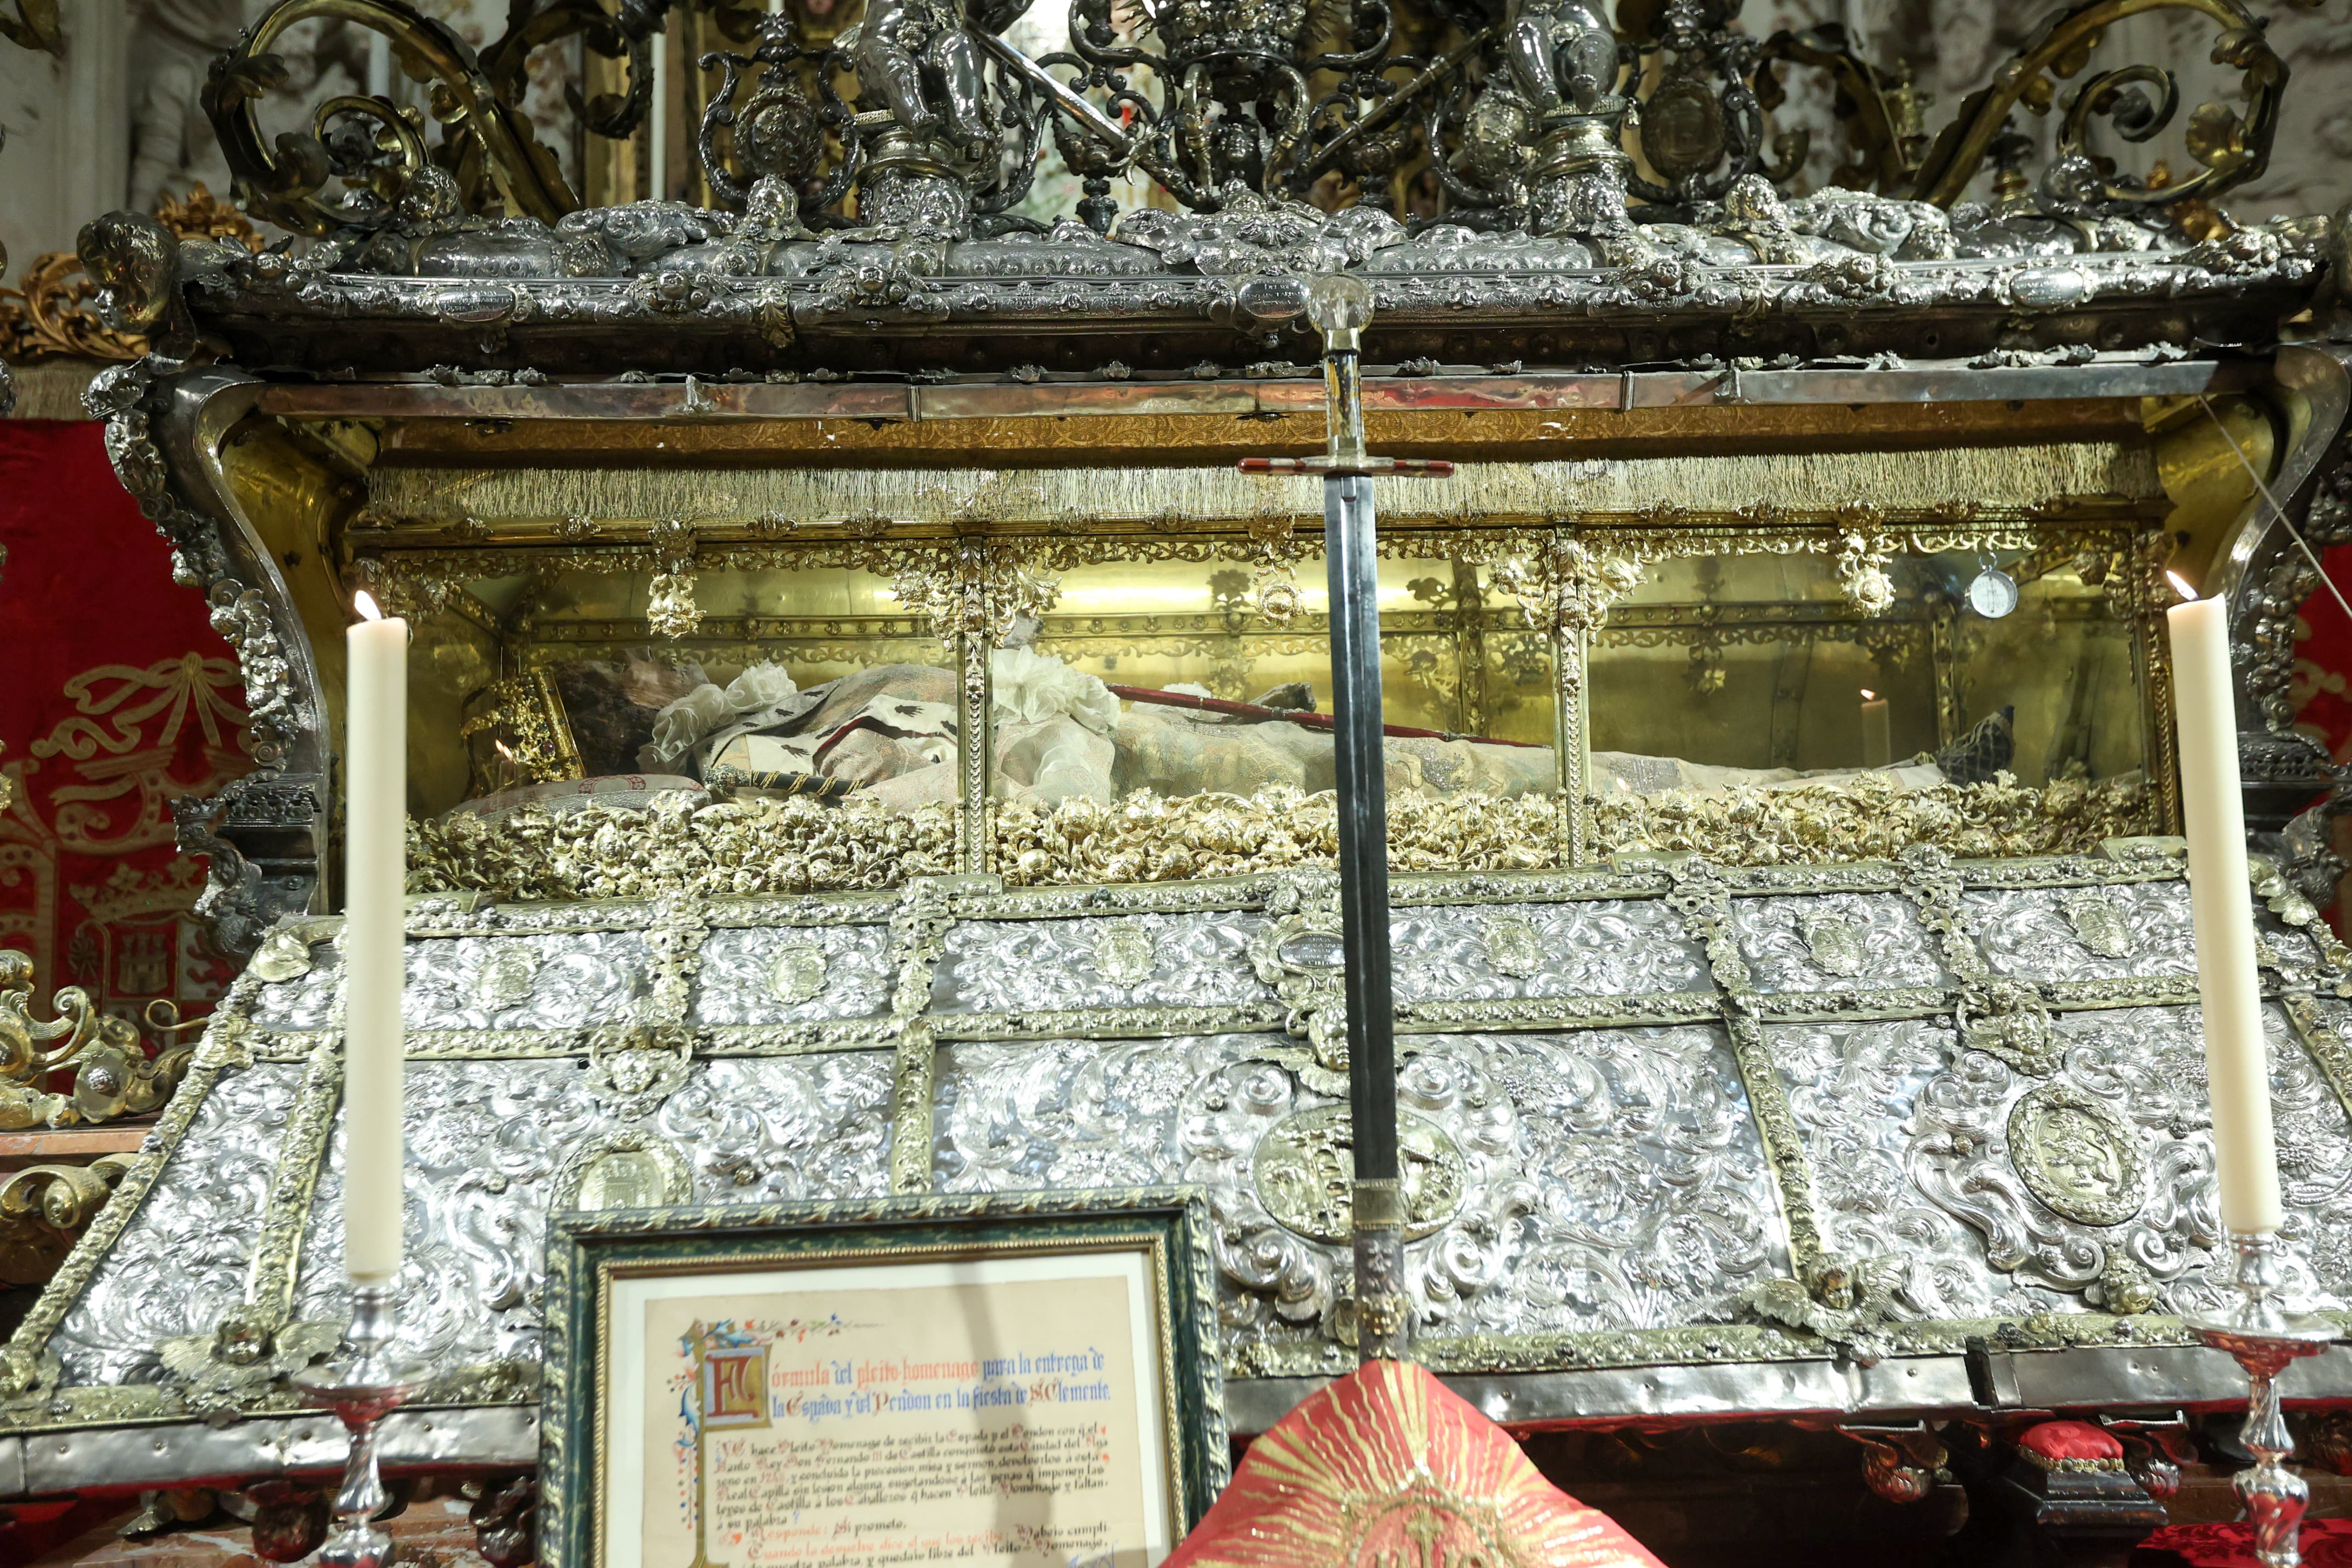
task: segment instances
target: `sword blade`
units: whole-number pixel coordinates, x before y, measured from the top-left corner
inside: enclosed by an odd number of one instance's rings
[[[1397,1141],[1386,837],[1385,782],[1377,590],[1373,479],[1349,475],[1325,480],[1326,544],[1329,583],[1339,867],[1355,1175],[1360,1180],[1393,1180],[1399,1175]]]

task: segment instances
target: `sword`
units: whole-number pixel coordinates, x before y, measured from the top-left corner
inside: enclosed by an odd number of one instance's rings
[[[1353,1165],[1352,1231],[1359,1362],[1406,1359],[1412,1319],[1402,1258],[1407,1204],[1399,1159],[1386,849],[1386,808],[1376,570],[1374,475],[1444,476],[1454,471],[1449,461],[1372,458],[1365,450],[1361,395],[1361,332],[1372,315],[1372,291],[1361,279],[1334,274],[1318,279],[1308,291],[1305,312],[1323,335],[1327,405],[1327,454],[1318,458],[1243,458],[1245,473],[1318,473],[1323,477],[1329,596],[1340,899]]]

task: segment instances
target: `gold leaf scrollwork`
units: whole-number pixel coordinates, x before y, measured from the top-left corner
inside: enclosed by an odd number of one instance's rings
[[[2202,169],[2179,184],[2122,177],[2088,151],[2090,121],[2100,118],[2125,142],[2146,143],[2171,123],[2179,105],[2178,84],[2170,72],[2140,63],[2094,74],[2069,99],[2060,125],[2056,155],[2044,184],[2044,195],[2062,209],[2168,208],[2188,201],[2206,202],[2263,172],[2275,131],[2287,69],[2264,39],[2263,23],[2240,0],[2084,0],[2047,18],[1987,87],[1969,96],[1922,161],[1911,194],[1916,199],[1948,207],[1961,197],[2018,105],[2045,114],[2057,102],[2058,80],[2080,74],[2103,34],[2132,16],[2159,10],[2200,13],[2221,28],[2210,56],[2216,64],[2236,68],[2245,113],[2212,101],[2191,112],[2185,142]]]
[[[103,1121],[155,1109],[165,1100],[186,1070],[194,1046],[172,1045],[150,1060],[135,1024],[100,1011],[89,994],[78,986],[58,989],[51,1001],[57,1017],[45,1023],[31,1016],[33,973],[31,957],[13,949],[0,949],[0,1129],[14,1130]],[[74,1068],[75,1083],[69,1094],[51,1093],[39,1087],[51,1073]],[[190,1026],[156,1013],[169,1004],[151,1005],[151,1021],[166,1033]]]
[[[21,1286],[39,1284],[48,1279],[82,1228],[103,1204],[128,1165],[127,1156],[107,1155],[87,1165],[37,1164],[8,1173],[0,1184],[0,1283]]]

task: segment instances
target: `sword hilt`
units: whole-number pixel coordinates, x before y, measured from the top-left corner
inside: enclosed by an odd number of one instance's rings
[[[1454,475],[1454,466],[1451,460],[1428,458],[1394,458],[1370,456],[1343,462],[1326,456],[1304,458],[1245,458],[1239,460],[1238,468],[1243,473],[1282,474],[1310,474],[1328,478],[1379,476],[1445,478]]]

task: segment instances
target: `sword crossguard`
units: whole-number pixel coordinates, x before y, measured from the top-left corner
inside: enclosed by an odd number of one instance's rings
[[[1381,476],[1446,478],[1455,473],[1452,460],[1427,458],[1395,458],[1369,456],[1350,461],[1337,460],[1325,455],[1307,458],[1245,458],[1239,460],[1238,470],[1244,473],[1273,474],[1311,474],[1327,478]]]

